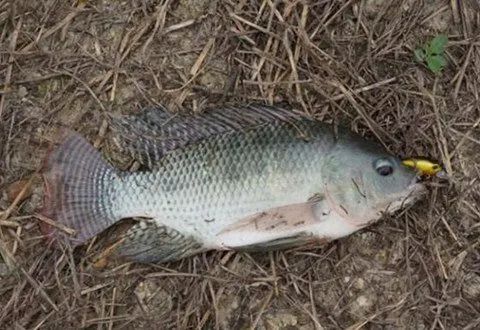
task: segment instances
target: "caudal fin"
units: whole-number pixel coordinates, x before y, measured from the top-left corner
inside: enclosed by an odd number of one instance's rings
[[[111,188],[118,175],[115,169],[104,161],[100,153],[80,135],[74,132],[63,133],[62,144],[46,157],[43,174],[45,186],[43,215],[55,221],[59,226],[42,227],[46,235],[57,237],[65,236],[75,246],[81,244],[110,226],[118,220],[114,217],[112,198],[113,191]],[[66,235],[64,231],[60,229],[64,226],[72,229],[76,232],[72,235]]]

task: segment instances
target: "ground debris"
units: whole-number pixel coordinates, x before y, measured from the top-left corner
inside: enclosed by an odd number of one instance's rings
[[[265,329],[412,328],[477,328],[480,305],[478,241],[480,237],[480,113],[478,108],[480,57],[477,1],[386,1],[382,0],[272,1],[35,1],[19,0],[0,2],[0,17],[5,23],[0,37],[1,61],[0,101],[0,238],[16,262],[7,268],[0,258],[0,324],[5,328],[194,329],[246,329],[256,325]],[[297,250],[254,255],[220,252],[203,254],[166,265],[109,264],[103,269],[92,269],[89,256],[94,255],[95,244],[74,250],[53,248],[38,229],[42,182],[35,180],[13,206],[25,179],[38,171],[59,126],[75,129],[96,143],[105,155],[126,170],[134,167],[132,160],[111,147],[106,113],[137,113],[145,108],[165,104],[174,111],[199,110],[226,102],[284,101],[320,120],[344,124],[370,137],[380,136],[392,152],[402,157],[422,155],[439,161],[449,173],[449,183],[432,183],[427,200],[352,236],[309,251]],[[450,41],[446,48],[447,65],[441,75],[434,75],[414,60],[413,50],[438,34],[448,35]]]

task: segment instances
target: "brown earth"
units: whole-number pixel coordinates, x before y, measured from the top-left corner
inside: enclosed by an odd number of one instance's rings
[[[223,329],[313,329],[360,328],[475,329],[480,327],[480,91],[480,8],[478,1],[402,0],[326,1],[162,1],[56,1],[0,0],[0,98],[0,253],[0,328],[23,329],[95,328],[152,329],[218,328]],[[132,113],[157,104],[165,104],[174,111],[200,111],[206,107],[250,100],[270,102],[285,101],[323,121],[340,121],[370,137],[376,133],[396,155],[423,155],[441,161],[450,176],[450,183],[432,182],[428,198],[413,207],[349,237],[314,249],[258,254],[212,252],[165,265],[118,264],[99,270],[92,269],[92,249],[57,251],[48,248],[38,229],[39,219],[35,215],[41,204],[42,186],[37,173],[57,126],[71,127],[88,137],[119,167],[127,166],[129,160],[109,149],[107,113]],[[447,67],[438,76],[414,60],[413,51],[437,34],[448,34]]]

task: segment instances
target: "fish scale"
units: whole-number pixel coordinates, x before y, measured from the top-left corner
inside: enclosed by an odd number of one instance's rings
[[[335,135],[333,126],[315,121],[281,108],[253,105],[236,108],[216,109],[204,114],[185,117],[168,114],[161,109],[155,109],[138,116],[121,117],[112,123],[116,144],[124,151],[135,157],[145,166],[145,170],[136,172],[121,172],[104,162],[97,151],[76,133],[69,133],[61,145],[47,158],[44,174],[47,189],[45,214],[77,232],[77,236],[67,237],[52,227],[48,233],[78,246],[123,218],[139,217],[148,218],[132,225],[115,245],[117,254],[133,260],[147,262],[176,260],[198,252],[213,249],[264,250],[268,248],[283,248],[315,242],[322,242],[348,235],[379,219],[384,212],[390,213],[418,199],[424,189],[413,170],[402,165],[399,159],[389,154],[377,143],[367,140],[341,127]]]
[[[234,133],[213,138],[182,150],[177,150],[166,155],[151,173],[138,173],[120,181],[116,190],[123,192],[115,200],[118,218],[141,216],[154,218],[171,228],[196,236],[202,237],[204,241],[214,241],[215,231],[219,231],[232,219],[238,219],[253,212],[257,212],[266,207],[273,207],[306,199],[316,191],[306,178],[315,178],[319,188],[321,183],[321,172],[315,170],[314,164],[333,144],[333,140],[322,144],[308,143],[298,137],[300,128],[307,135],[319,134],[324,139],[329,136],[318,130],[317,123],[303,122],[294,127],[286,123],[266,125],[260,129],[243,133]],[[290,186],[296,186],[298,193],[293,197],[287,189]],[[271,186],[271,190],[265,190],[264,186]],[[205,222],[206,218],[214,221]]]

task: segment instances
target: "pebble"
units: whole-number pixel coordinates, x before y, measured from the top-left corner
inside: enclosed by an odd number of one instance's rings
[[[28,95],[28,91],[26,87],[22,86],[21,85],[18,89],[17,93],[20,98],[23,98],[27,96]]]

